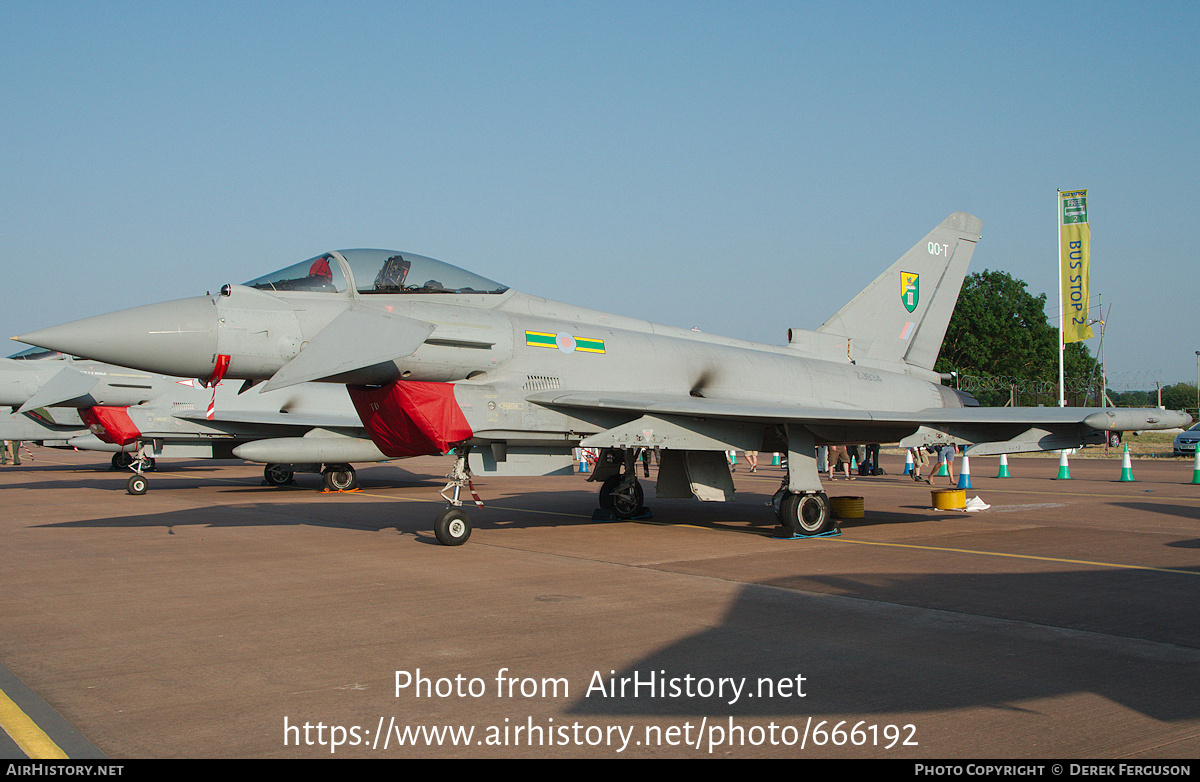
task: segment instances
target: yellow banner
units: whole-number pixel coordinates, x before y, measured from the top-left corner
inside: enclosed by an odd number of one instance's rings
[[[1093,333],[1088,323],[1090,244],[1090,231],[1088,223],[1086,201],[1086,190],[1060,192],[1060,273],[1062,296],[1062,337],[1064,344],[1092,338]]]

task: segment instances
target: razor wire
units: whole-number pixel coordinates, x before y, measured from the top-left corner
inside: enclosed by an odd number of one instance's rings
[[[1020,393],[1056,393],[1058,389],[1058,379],[1033,378],[998,375],[959,375],[959,389],[970,392],[987,392],[1015,390]],[[1105,386],[1111,391],[1151,391],[1164,386],[1161,370],[1123,371],[1107,374]],[[1079,376],[1066,378],[1065,387],[1068,392],[1076,393],[1091,392],[1099,389],[1100,377],[1093,375],[1087,377]]]
[[[1007,391],[1014,391],[1024,394],[1047,394],[1054,395],[1058,393],[1059,385],[1057,380],[1051,380],[1010,376],[974,375],[959,375],[959,389],[971,393]],[[1099,383],[1095,377],[1067,377],[1065,381],[1065,391],[1072,393],[1098,393]]]
[[[1122,391],[1147,391],[1163,386],[1162,373],[1159,369],[1151,371],[1124,371],[1107,374],[1108,385],[1110,389]]]

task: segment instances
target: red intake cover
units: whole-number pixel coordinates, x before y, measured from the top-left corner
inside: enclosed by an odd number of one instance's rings
[[[85,425],[104,442],[124,446],[136,440],[141,434],[128,415],[126,406],[94,406],[79,410],[80,417]]]
[[[454,384],[400,380],[379,388],[348,386],[348,392],[364,425],[377,447],[387,456],[398,457],[443,454],[450,450],[450,444],[470,438],[472,431],[454,396]]]

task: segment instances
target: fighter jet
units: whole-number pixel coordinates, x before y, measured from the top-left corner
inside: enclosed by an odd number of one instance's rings
[[[89,431],[82,422],[76,410],[59,411],[53,414],[45,408],[23,414],[8,412],[0,415],[0,440],[10,440],[35,443],[52,447],[68,447],[68,443],[73,439],[90,435]]]
[[[295,472],[321,472],[326,489],[344,490],[356,487],[357,479],[352,463],[388,460],[368,438],[345,390],[335,385],[307,383],[285,390],[262,392],[262,388],[230,382],[207,388],[198,380],[165,376],[33,348],[0,361],[0,405],[20,406],[0,423],[0,439],[39,441],[45,445],[111,452],[114,469],[132,468],[126,491],[143,495],[149,486],[143,473],[160,457],[199,458],[238,458],[265,463],[264,480],[273,486],[290,483]]]
[[[433,531],[442,544],[461,545],[472,532],[460,495],[469,485],[468,455],[477,448],[485,472],[533,475],[569,470],[574,446],[605,449],[593,480],[602,481],[599,504],[619,518],[632,518],[642,509],[644,493],[632,466],[643,448],[659,450],[658,496],[729,500],[734,489],[723,451],[734,449],[787,452],[787,477],[774,499],[779,521],[791,534],[821,535],[834,525],[814,453],[818,444],[956,442],[994,453],[1052,449],[1103,441],[1104,431],[1179,427],[1189,416],[1161,410],[980,408],[971,396],[942,385],[933,367],[981,229],[978,217],[955,212],[815,331],[791,330],[783,347],[721,337],[545,300],[429,257],[391,250],[361,249],[328,252],[240,285],[224,285],[219,294],[133,308],[15,337],[23,342],[168,374],[265,380],[268,391],[308,381],[345,384],[371,440],[389,457],[453,452],[457,458]]]

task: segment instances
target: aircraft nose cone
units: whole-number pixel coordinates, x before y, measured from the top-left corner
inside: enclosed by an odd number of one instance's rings
[[[14,337],[18,341],[49,349],[132,368],[182,377],[207,377],[215,366],[217,338],[217,313],[212,298],[195,297],[133,308],[79,320]]]

